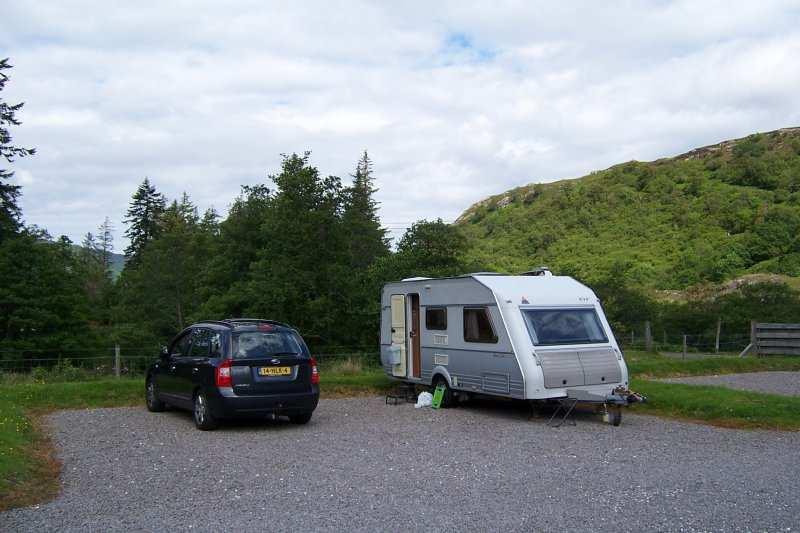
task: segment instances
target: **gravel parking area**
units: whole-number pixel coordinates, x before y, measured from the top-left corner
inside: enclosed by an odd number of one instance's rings
[[[722,375],[700,376],[662,379],[664,382],[700,385],[718,385],[736,389],[784,395],[800,396],[800,372],[780,371],[771,371],[769,372],[759,372]]]
[[[412,405],[385,406],[383,398],[323,400],[309,426],[295,426],[282,422],[230,425],[213,432],[196,432],[188,414],[177,412],[151,414],[140,408],[61,411],[50,418],[63,463],[63,494],[53,502],[0,515],[0,529],[7,531],[217,531],[224,530],[265,531],[332,530],[385,531],[531,531],[535,530],[658,531],[783,530],[800,527],[800,475],[800,433],[728,430],[625,413],[622,426],[614,428],[589,415],[579,415],[575,426],[548,428],[545,419],[528,420],[525,408],[501,402],[487,402],[448,410],[414,409]]]

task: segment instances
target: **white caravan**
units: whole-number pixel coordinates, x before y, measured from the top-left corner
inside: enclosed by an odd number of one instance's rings
[[[571,398],[622,404],[621,397],[613,392],[628,388],[628,372],[623,356],[594,292],[571,277],[552,275],[546,268],[526,275],[504,275],[481,273],[443,279],[413,278],[386,284],[381,293],[381,361],[387,375],[407,383],[445,386],[444,404],[474,393],[530,400]]]

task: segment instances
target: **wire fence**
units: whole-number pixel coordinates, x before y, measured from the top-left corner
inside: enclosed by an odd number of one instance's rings
[[[649,342],[646,333],[643,329],[639,332],[633,332],[620,336],[617,340],[623,349],[642,350],[665,353],[696,354],[712,355],[721,354],[739,354],[750,342],[751,336],[747,334],[726,335],[718,338],[714,333],[706,334],[667,334],[663,332],[659,335],[651,335]]]
[[[149,348],[112,346],[108,348],[91,350],[46,350],[42,349],[22,350],[0,349],[0,374],[33,375],[42,379],[46,377],[66,380],[75,379],[98,378],[114,376],[144,376],[149,366],[158,359],[158,351]],[[323,369],[343,364],[367,368],[380,366],[380,355],[376,346],[366,347],[351,347],[333,346],[320,351],[312,351],[314,357]]]
[[[35,377],[68,380],[98,378],[113,376],[143,376],[150,365],[158,359],[159,350],[153,347],[133,346],[108,346],[97,349],[28,349],[20,350],[0,348],[0,375],[31,375]],[[632,329],[618,336],[617,340],[624,350],[638,350],[658,352],[667,355],[688,358],[722,355],[739,354],[750,342],[750,334],[729,334],[717,336],[714,332],[702,334],[679,334],[662,331],[648,333],[646,326],[638,330]],[[358,369],[379,368],[381,356],[377,345],[311,345],[311,351],[322,369],[343,369],[351,372]]]

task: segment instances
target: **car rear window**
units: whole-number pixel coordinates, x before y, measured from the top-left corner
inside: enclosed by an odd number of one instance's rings
[[[278,330],[266,331],[253,330],[233,333],[232,355],[234,359],[257,358],[267,358],[279,355],[296,354],[303,357],[309,357],[309,352],[301,338],[292,331],[282,331]]]
[[[529,331],[534,344],[540,345],[581,344],[604,343],[608,341],[595,309],[523,309],[522,312],[528,326]]]

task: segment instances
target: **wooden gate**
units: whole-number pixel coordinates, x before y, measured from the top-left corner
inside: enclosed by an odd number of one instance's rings
[[[759,323],[754,320],[751,324],[751,340],[750,351],[757,355],[800,355],[800,324],[764,323]]]

